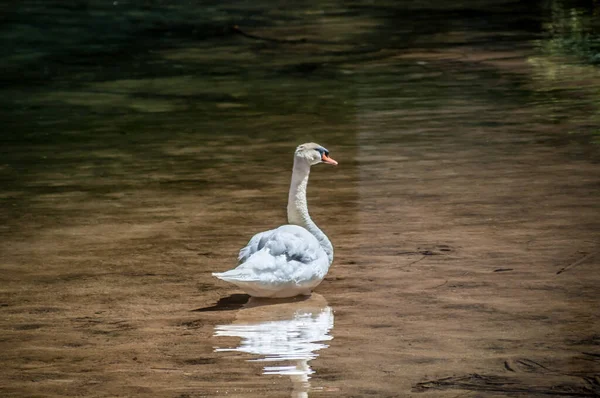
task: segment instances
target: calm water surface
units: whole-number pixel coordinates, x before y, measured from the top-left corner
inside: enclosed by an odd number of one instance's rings
[[[2,146],[0,150],[0,233],[4,257],[2,345],[7,353],[4,393],[14,396],[82,394],[88,396],[433,396],[526,394],[545,396],[551,391],[598,394],[597,261],[600,220],[598,216],[600,105],[600,9],[597,3],[553,0],[523,4],[509,1],[293,2],[277,7],[267,2],[29,1],[5,6],[0,33]],[[337,256],[329,276],[309,300],[265,305],[249,302],[233,288],[211,278],[209,272],[232,268],[238,251],[253,234],[283,223],[293,148],[309,140],[325,145],[341,166],[316,168],[311,175],[309,198],[312,215],[333,240]],[[79,332],[82,318],[108,324],[127,322],[129,328]],[[586,259],[558,280],[555,271]],[[41,303],[54,310],[39,312]]]

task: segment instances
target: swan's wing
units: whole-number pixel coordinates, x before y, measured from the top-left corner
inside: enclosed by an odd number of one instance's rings
[[[313,235],[304,228],[294,225],[284,225],[274,230],[270,236],[263,236],[258,243],[259,250],[268,249],[271,256],[276,257],[281,257],[281,259],[290,262],[299,262],[305,264],[309,264],[322,256],[324,252],[319,242],[314,235]]]
[[[257,234],[250,241],[246,247],[241,250],[239,258],[241,263],[237,268],[218,275],[221,279],[232,280],[273,282],[297,279],[312,279],[315,269],[306,266],[316,261],[327,261],[327,256],[316,238],[304,228],[293,225],[286,225],[276,229]]]
[[[265,239],[263,238],[267,238],[276,230],[269,230],[264,232],[258,233],[252,237],[246,246],[240,250],[238,257],[238,263],[240,264],[245,262],[255,253],[260,250],[259,243]]]

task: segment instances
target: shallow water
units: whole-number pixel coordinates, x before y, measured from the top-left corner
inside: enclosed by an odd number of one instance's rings
[[[600,72],[596,63],[599,7],[582,2],[551,1],[524,5],[511,2],[293,2],[278,10],[259,2],[192,2],[176,6],[161,2],[21,1],[5,11],[0,32],[3,140],[0,152],[0,281],[0,346],[3,352],[0,391],[5,396],[386,396],[598,396],[600,368],[598,243],[600,238],[598,144]],[[306,140],[326,145],[339,167],[317,166],[311,175],[308,198],[312,216],[333,241],[336,257],[328,276],[309,300],[254,302],[233,287],[212,278],[209,273],[232,268],[239,249],[255,233],[284,223],[293,148]]]

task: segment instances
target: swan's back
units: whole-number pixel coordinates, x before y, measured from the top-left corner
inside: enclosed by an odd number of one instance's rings
[[[254,235],[246,246],[240,250],[238,260],[240,264],[245,262],[255,253],[265,248],[269,248],[272,255],[277,255],[285,254],[288,258],[307,263],[311,262],[320,254],[319,250],[321,247],[317,239],[308,231],[303,227],[288,224],[277,228]]]
[[[239,257],[240,264],[237,268],[223,273],[213,274],[218,278],[237,285],[255,296],[273,297],[272,293],[276,291],[284,291],[283,294],[292,296],[305,291],[309,292],[312,287],[318,285],[327,272],[330,264],[327,255],[315,237],[303,227],[292,225],[285,225],[275,229],[256,234],[240,252]],[[249,291],[251,287],[253,291]]]

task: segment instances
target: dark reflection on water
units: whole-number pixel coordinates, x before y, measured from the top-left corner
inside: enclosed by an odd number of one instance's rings
[[[272,144],[302,141],[299,136],[354,145],[354,114],[362,110],[362,98],[387,98],[369,106],[379,111],[418,109],[434,112],[454,104],[463,107],[489,101],[514,108],[534,105],[543,117],[536,122],[558,123],[574,113],[581,117],[597,107],[597,72],[549,56],[569,55],[568,43],[593,55],[596,48],[576,41],[598,28],[590,20],[596,11],[557,1],[528,4],[498,1],[478,2],[344,2],[295,3],[281,10],[249,2],[203,2],[166,6],[159,2],[101,2],[97,1],[57,2],[23,1],[6,10],[2,33],[2,116],[8,124],[3,139],[9,144],[7,177],[19,184],[11,169],[63,168],[89,161],[90,149],[112,151],[108,166],[96,168],[96,173],[110,174],[128,163],[122,160],[115,165],[114,157],[170,155],[165,145],[184,146],[209,139],[221,152],[233,142],[265,141]],[[232,28],[235,24],[259,37],[294,40],[293,44],[253,39],[236,34]],[[508,62],[526,55],[535,73],[523,75]],[[207,167],[226,160],[211,152]],[[474,48],[483,53],[476,59],[466,55]],[[577,84],[583,79],[593,79],[592,88]],[[495,122],[472,120],[483,127]],[[571,102],[572,95],[577,95],[585,101]],[[492,60],[507,60],[508,67]],[[109,159],[95,154],[102,164]],[[25,150],[35,144],[36,152]],[[63,154],[52,153],[58,146]]]

